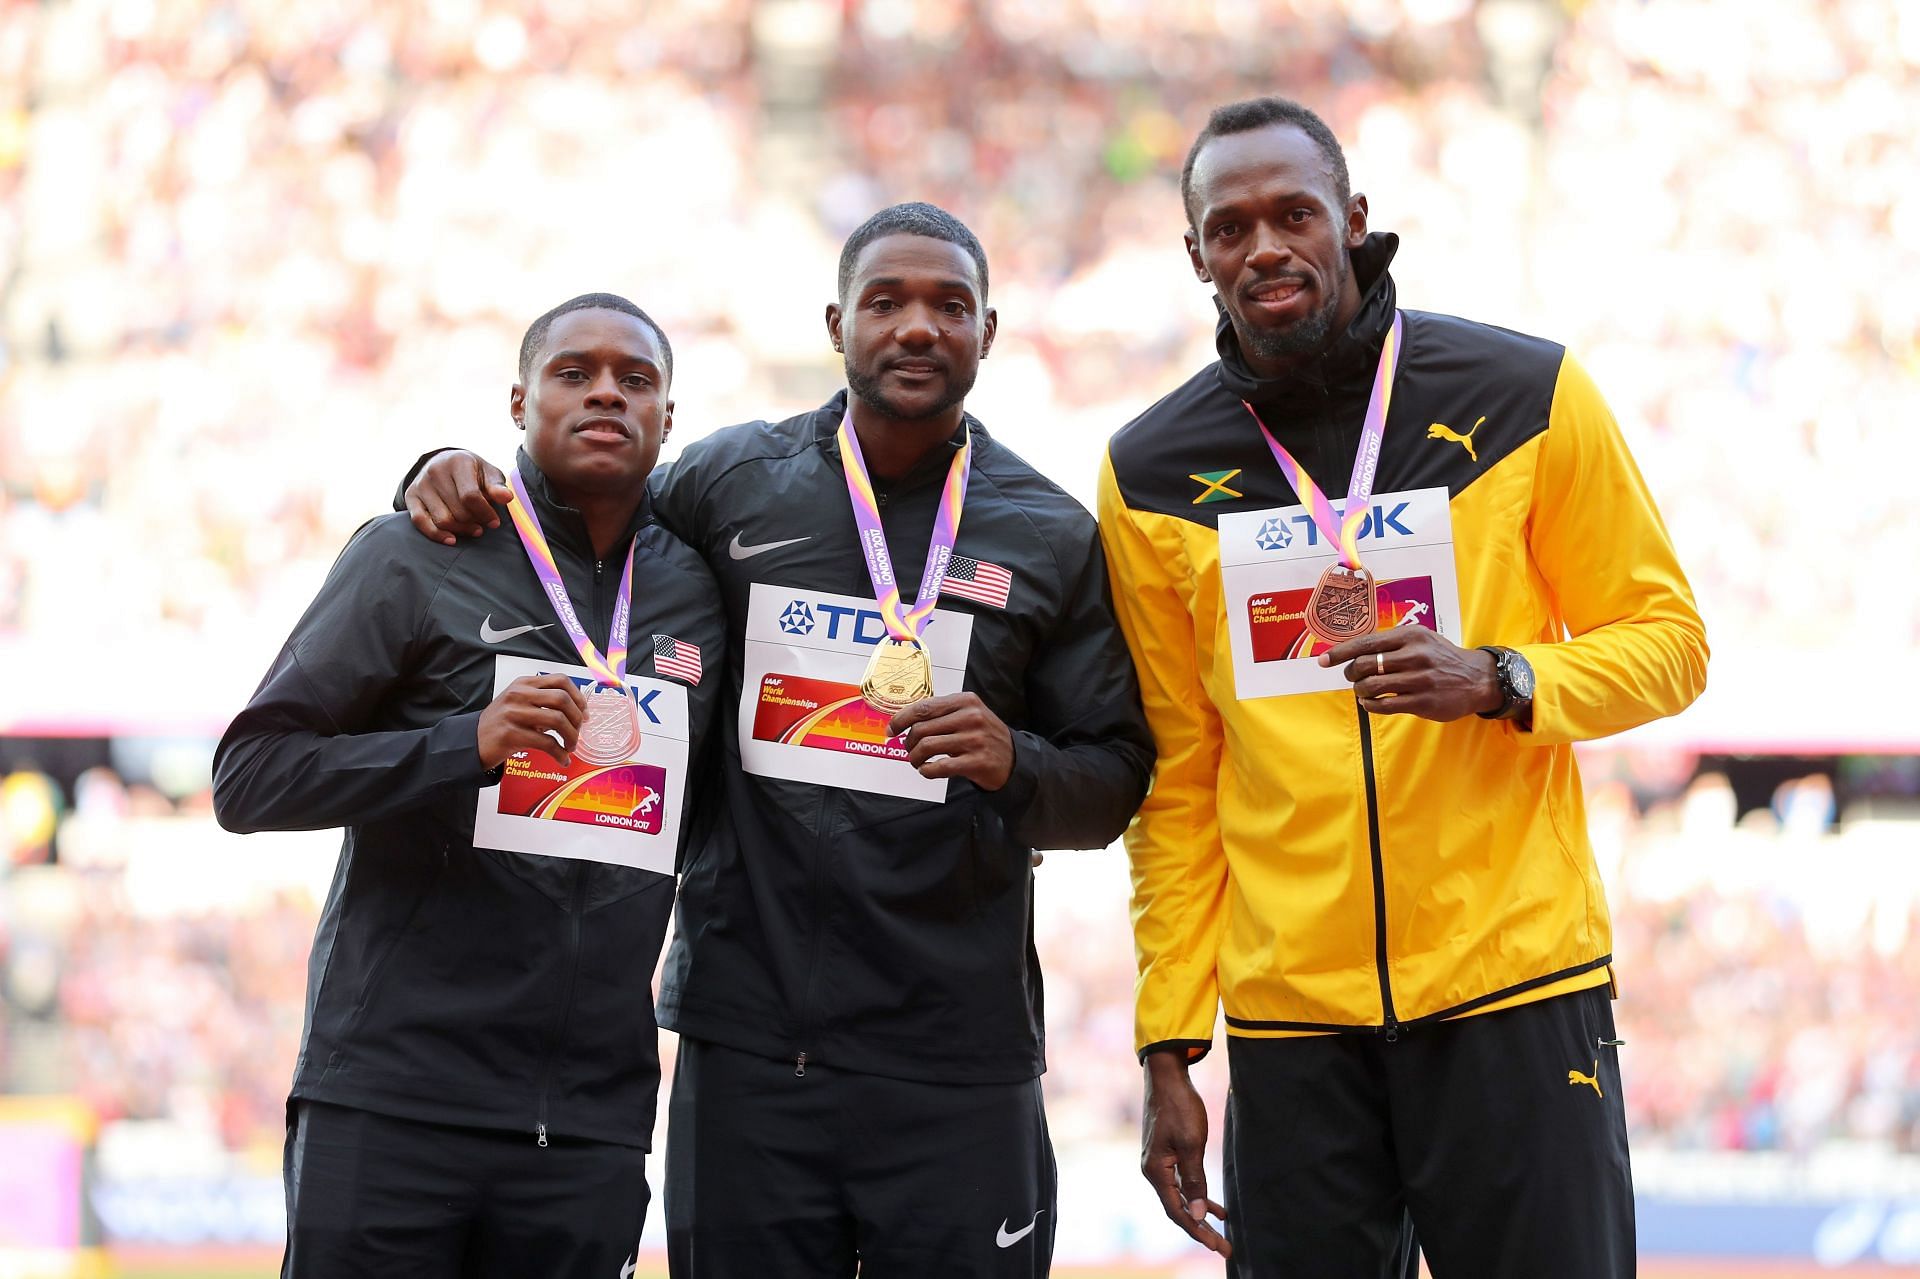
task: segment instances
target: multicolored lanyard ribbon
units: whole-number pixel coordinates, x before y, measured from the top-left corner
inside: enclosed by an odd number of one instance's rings
[[[847,485],[875,596],[890,638],[905,643],[915,643],[937,603],[957,537],[970,470],[971,437],[969,428],[960,448],[949,467],[915,604],[910,610],[905,609],[889,555],[876,497],[851,420],[851,405],[836,432]]]
[[[1266,426],[1250,402],[1242,401],[1260,428],[1278,465],[1329,543],[1338,546],[1344,565],[1355,570],[1362,566],[1356,541],[1369,510],[1403,332],[1403,316],[1396,310],[1393,324],[1382,348],[1342,516],[1336,514],[1328,497]]]
[[[581,656],[582,662],[601,683],[624,693],[633,570],[638,538],[631,542],[616,598],[607,650],[604,658],[589,638],[570,599],[522,476],[516,467],[508,476],[515,498],[508,509],[523,546],[560,623]]]

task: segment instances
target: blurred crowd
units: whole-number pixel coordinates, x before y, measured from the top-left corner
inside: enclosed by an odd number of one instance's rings
[[[503,407],[518,333],[530,317],[573,292],[612,287],[654,310],[676,340],[680,443],[733,420],[801,409],[838,384],[819,320],[844,232],[885,201],[931,197],[975,224],[989,249],[1002,334],[972,402],[1003,437],[1077,494],[1088,493],[1099,440],[1211,355],[1211,306],[1181,252],[1177,169],[1210,103],[1277,90],[1321,108],[1344,139],[1376,226],[1403,234],[1403,299],[1563,338],[1597,371],[1668,514],[1719,644],[1759,644],[1816,654],[1859,632],[1911,649],[1920,636],[1920,594],[1889,587],[1882,566],[1920,558],[1920,516],[1895,487],[1857,483],[1914,455],[1904,424],[1920,410],[1920,20],[1899,1],[1355,0],[1081,0],[1039,7],[1012,0],[679,0],[636,7],[607,0],[417,0],[290,5],[268,0],[0,0],[0,656],[108,661],[131,630],[177,681],[0,704],[0,729],[215,727],[271,653],[351,527],[385,506],[401,468],[430,443],[466,442],[503,458],[514,445]]]
[[[0,0],[0,667],[0,732],[213,733],[239,705],[345,538],[422,448],[455,441],[507,456],[506,389],[525,322],[579,291],[622,291],[661,319],[676,345],[677,445],[732,421],[804,409],[839,384],[820,322],[842,236],[885,202],[931,198],[969,220],[987,244],[1001,335],[971,403],[1005,440],[1084,499],[1100,440],[1212,356],[1212,307],[1180,249],[1179,165],[1210,104],[1275,91],[1315,105],[1341,135],[1376,228],[1402,234],[1401,299],[1563,339],[1595,370],[1672,525],[1719,651],[1771,646],[1816,664],[1863,634],[1899,653],[1920,647],[1920,593],[1897,585],[1920,558],[1920,508],[1869,478],[1915,461],[1920,392],[1920,8],[1897,0],[1348,0],[825,0],[749,1],[483,0]],[[1596,784],[1593,810],[1616,910],[1629,1108],[1642,1147],[1799,1150],[1841,1138],[1920,1152],[1920,944],[1911,868],[1882,854],[1871,825],[1831,831],[1831,796],[1809,781],[1738,824],[1724,786],[1707,777],[1657,796]],[[110,1117],[175,1121],[272,1160],[300,1017],[305,957],[328,854],[301,846],[318,883],[234,874],[271,856],[193,863],[190,851],[218,840],[194,785],[157,789],[98,770],[67,791],[26,770],[0,780],[0,1090],[74,1088]],[[1054,1128],[1063,1140],[1126,1138],[1138,1121],[1124,905],[1044,915]]]
[[[1832,789],[1823,775],[1784,784],[1772,804],[1737,821],[1726,779],[1707,772],[1652,799],[1605,779],[1591,790],[1594,834],[1614,909],[1626,1101],[1637,1149],[1813,1151],[1835,1142],[1920,1154],[1920,1028],[1910,1014],[1920,982],[1920,866],[1912,856],[1915,821],[1835,820]],[[74,796],[24,770],[0,781],[11,866],[0,883],[0,1092],[77,1092],[108,1119],[162,1120],[272,1167],[301,1024],[307,951],[336,840],[320,834],[294,855],[218,833],[198,792],[176,805],[101,768],[83,776]],[[1127,1141],[1137,1132],[1140,1077],[1132,1055],[1132,957],[1125,924],[1126,873],[1119,853],[1054,854],[1038,872],[1037,936],[1047,983],[1050,1122],[1059,1143]],[[1196,1072],[1215,1106],[1224,1100],[1224,1063],[1211,1059]],[[20,798],[30,788],[51,806],[58,864],[46,865],[46,810]]]
[[[1836,821],[1833,787],[1822,774],[1781,785],[1771,806],[1740,818],[1726,778],[1707,772],[1681,785],[1633,786],[1611,779],[1603,759],[1590,794],[1593,834],[1612,903],[1623,1077],[1635,1150],[1813,1152],[1840,1142],[1889,1152],[1920,1153],[1920,1030],[1911,1013],[1920,982],[1920,870],[1912,816]],[[1050,1119],[1061,1138],[1124,1138],[1137,1129],[1140,1078],[1131,1056],[1131,956],[1109,928],[1055,909],[1039,943],[1048,982]],[[1195,1071],[1218,1114],[1226,1089],[1224,1064],[1211,1059]]]

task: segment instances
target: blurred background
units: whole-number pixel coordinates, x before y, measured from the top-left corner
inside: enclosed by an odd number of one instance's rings
[[[928,198],[967,219],[988,248],[1001,335],[970,405],[1010,445],[1085,501],[1104,438],[1211,357],[1211,303],[1183,256],[1177,170],[1210,105],[1265,92],[1301,98],[1334,125],[1377,228],[1401,233],[1401,300],[1553,337],[1581,353],[1618,413],[1696,584],[1714,647],[1711,690],[1687,715],[1584,750],[1596,838],[1614,907],[1644,1273],[1672,1277],[1920,1270],[1920,520],[1909,494],[1920,442],[1920,5],[1893,0],[679,0],[0,0],[0,1274],[269,1274],[278,1264],[282,1127],[311,933],[338,836],[226,837],[209,817],[209,755],[343,542],[423,448],[451,442],[510,457],[506,396],[520,333],[533,315],[581,291],[624,292],[665,323],[677,350],[677,446],[730,422],[810,408],[840,384],[822,323],[841,237],[881,204]],[[1218,1273],[1162,1218],[1139,1177],[1124,858],[1117,852],[1052,855],[1037,874],[1065,1272],[1148,1276]],[[1219,1116],[1225,1062],[1200,1068]]]

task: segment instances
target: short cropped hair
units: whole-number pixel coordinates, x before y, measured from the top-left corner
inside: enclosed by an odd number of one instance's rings
[[[1215,108],[1187,154],[1181,176],[1181,196],[1190,226],[1196,222],[1192,185],[1193,172],[1198,157],[1207,143],[1216,138],[1247,132],[1273,125],[1287,125],[1298,128],[1313,141],[1331,171],[1339,203],[1343,209],[1351,195],[1350,180],[1343,149],[1332,131],[1316,113],[1298,102],[1275,96],[1266,96],[1228,104]]]
[[[518,380],[523,384],[529,381],[535,357],[546,338],[554,321],[564,315],[583,310],[600,309],[615,311],[638,319],[651,329],[659,342],[667,379],[671,381],[673,358],[671,345],[662,327],[639,307],[625,298],[611,293],[591,293],[575,297],[555,307],[539,317],[527,329],[520,347],[518,366]]]
[[[838,293],[843,303],[849,294],[857,260],[862,250],[876,240],[892,235],[914,235],[956,244],[970,255],[977,269],[982,301],[986,298],[988,287],[988,266],[984,250],[974,233],[963,223],[945,210],[924,202],[910,202],[891,206],[876,213],[852,232],[844,243],[838,266]]]

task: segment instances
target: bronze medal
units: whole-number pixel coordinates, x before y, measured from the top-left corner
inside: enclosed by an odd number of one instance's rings
[[[640,746],[641,738],[632,697],[623,689],[598,687],[587,694],[587,707],[573,753],[575,759],[596,766],[609,766],[628,762]]]
[[[1374,578],[1365,567],[1350,568],[1337,561],[1323,571],[1314,588],[1305,612],[1304,625],[1314,635],[1332,646],[1372,632],[1377,628],[1377,602]]]
[[[932,667],[924,646],[918,642],[897,639],[889,636],[878,643],[863,676],[861,688],[863,698],[873,707],[890,715],[932,695]]]

